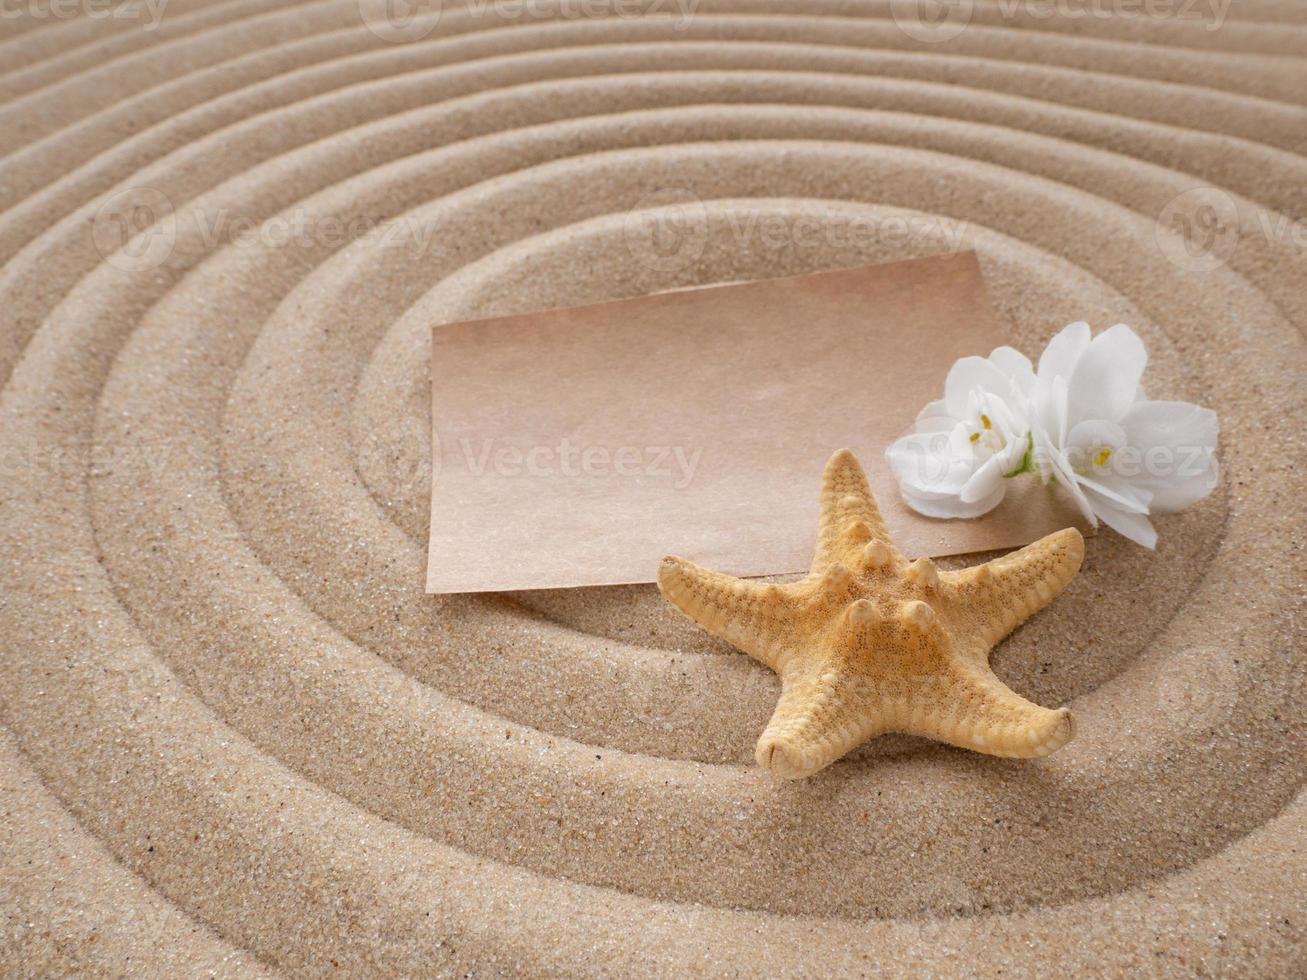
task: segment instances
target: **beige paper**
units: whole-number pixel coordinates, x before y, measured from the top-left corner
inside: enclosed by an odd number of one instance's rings
[[[1016,481],[1003,505],[977,521],[938,521],[919,516],[903,505],[883,454],[925,404],[941,396],[947,370],[959,356],[987,353],[1003,341],[973,252],[780,279],[673,292],[591,306],[438,326],[433,329],[433,482],[427,592],[442,593],[653,582],[660,557],[671,552],[718,570],[746,576],[804,571],[815,541],[819,480],[831,452],[848,445],[861,460],[895,540],[910,556],[953,554],[1018,546],[1078,521],[1074,509],[1033,480]]]

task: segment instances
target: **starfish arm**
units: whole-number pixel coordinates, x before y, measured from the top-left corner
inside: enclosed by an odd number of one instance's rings
[[[821,573],[837,562],[856,563],[858,553],[872,544],[878,548],[883,545],[881,561],[900,557],[892,544],[881,514],[868,485],[864,472],[850,450],[842,448],[832,455],[825,467],[820,495],[820,511],[817,546],[810,571]]]
[[[1070,581],[1080,568],[1084,555],[1083,539],[1078,529],[1068,528],[1049,535],[1021,549],[979,566],[941,574],[941,585],[958,632],[972,638],[970,653],[975,657],[986,658],[991,647],[1032,615],[1046,606]]]
[[[789,672],[782,675],[782,693],[773,715],[757,743],[755,757],[758,764],[780,779],[803,779],[835,761],[869,738],[885,730],[878,701],[854,679],[830,670],[820,674],[795,675]]]
[[[996,642],[1052,599],[1078,571],[1084,555],[1083,539],[1075,529],[1064,530],[993,562],[959,572],[940,572],[927,557],[909,563],[892,545],[861,468],[848,450],[840,450],[828,462],[822,488],[820,537],[810,574],[788,585],[765,584],[708,571],[677,557],[664,558],[657,581],[665,598],[702,627],[761,661],[780,674],[783,692],[755,750],[757,763],[779,779],[800,779],[821,770],[869,738],[891,730],[920,735],[992,755],[1026,758],[1051,754],[1072,738],[1073,724],[1069,709],[1043,709],[1012,692],[990,670],[987,656]]]
[[[1030,702],[1011,690],[986,667],[964,669],[948,678],[938,678],[929,693],[901,712],[893,727],[897,730],[928,737],[960,747],[995,756],[1028,758],[1047,755],[1065,745],[1074,735],[1072,714],[1067,708],[1047,709]]]
[[[775,670],[779,670],[790,653],[799,646],[794,625],[800,601],[787,586],[753,581],[707,570],[681,558],[669,556],[663,559],[658,572],[658,588],[668,601],[700,626]]]

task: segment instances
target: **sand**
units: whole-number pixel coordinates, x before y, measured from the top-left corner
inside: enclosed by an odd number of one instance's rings
[[[1307,968],[1304,617],[1307,403],[1307,8],[1278,0],[1236,2],[1223,22],[1015,13],[981,0],[957,37],[921,42],[898,26],[887,3],[701,2],[692,16],[605,17],[598,5],[446,8],[389,40],[363,25],[356,2],[171,2],[156,27],[99,15],[53,18],[36,2],[0,34],[0,382],[0,754],[0,970],[17,975],[566,975],[1099,974],[1293,976]],[[752,746],[776,699],[775,676],[684,622],[649,586],[454,598],[422,594],[430,472],[427,351],[434,322],[976,248],[1010,342],[1033,353],[1066,321],[1132,322],[1150,345],[1149,394],[1210,404],[1222,416],[1222,484],[1190,512],[1160,519],[1156,554],[1104,532],[1065,595],[995,652],[995,670],[1023,696],[1076,711],[1078,740],[1044,761],[998,760],[906,738],[880,738],[808,782],[775,786],[752,765]]]

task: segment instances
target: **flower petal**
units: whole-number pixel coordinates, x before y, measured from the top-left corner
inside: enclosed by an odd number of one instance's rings
[[[1034,370],[1030,361],[1025,355],[1009,346],[1002,346],[993,350],[989,357],[991,363],[1012,382],[1017,393],[1023,397],[1028,398],[1035,382]]]
[[[1219,481],[1219,465],[1213,451],[1190,458],[1180,458],[1176,463],[1181,475],[1164,479],[1154,479],[1145,484],[1153,494],[1150,507],[1153,513],[1173,513],[1185,508],[1209,495]]]
[[[1058,375],[1049,382],[1038,380],[1031,400],[1030,426],[1035,457],[1043,482],[1047,483],[1053,478],[1055,470],[1051,462],[1052,455],[1061,453],[1066,434],[1066,379]]]
[[[1068,325],[1052,338],[1046,347],[1039,361],[1037,376],[1041,382],[1051,383],[1055,377],[1070,378],[1080,357],[1091,341],[1091,332],[1088,323],[1081,320]]]
[[[1118,449],[1127,444],[1127,434],[1121,425],[1102,419],[1089,419],[1077,423],[1068,431],[1065,441],[1065,447],[1086,450],[1099,446],[1114,449]]]
[[[915,432],[922,433],[949,431],[956,425],[958,420],[948,414],[946,403],[942,399],[927,404],[918,414],[913,427]]]
[[[1110,505],[1099,499],[1092,499],[1098,517],[1107,525],[1131,540],[1151,550],[1155,548],[1158,534],[1146,515],[1128,512]]]
[[[1042,476],[1046,472],[1045,483],[1055,480],[1063,486],[1076,504],[1085,518],[1092,526],[1097,527],[1097,518],[1088,498],[1079,485],[1078,477],[1071,468],[1064,453],[1047,439],[1047,434],[1042,432],[1036,433],[1036,457],[1039,461]]]
[[[969,457],[961,457],[953,451],[951,434],[942,432],[910,434],[895,441],[886,451],[886,459],[900,485],[918,495],[939,496],[955,496],[973,473],[973,460]]]
[[[1001,452],[995,454],[1001,473],[1006,476],[1013,473],[1022,465],[1025,455],[1031,444],[1028,435],[1024,434],[1010,440]]]
[[[1178,446],[1191,445],[1209,449],[1215,448],[1220,425],[1215,412],[1190,403],[1178,401],[1137,401],[1121,421],[1131,444],[1143,450],[1160,445]]]
[[[1145,401],[1135,403],[1122,421],[1131,448],[1138,454],[1139,474],[1132,482],[1153,491],[1152,509],[1156,512],[1175,512],[1208,495],[1218,482],[1219,469],[1215,453],[1220,424],[1215,412],[1190,403],[1174,401]]]
[[[996,491],[988,497],[972,503],[964,503],[956,496],[947,496],[931,497],[914,494],[901,487],[901,495],[909,507],[927,517],[946,519],[962,519],[978,517],[991,510],[1003,499],[1007,485],[1000,483]]]
[[[1002,459],[1001,455],[995,454],[983,463],[971,476],[959,491],[959,498],[963,504],[971,504],[988,498],[998,489],[1005,492]]]
[[[1132,406],[1147,360],[1147,353],[1142,341],[1131,328],[1123,324],[1117,324],[1095,337],[1078,360],[1068,383],[1069,416],[1076,419],[1097,418],[1115,421],[1121,419]]]
[[[950,370],[945,383],[945,401],[949,414],[955,418],[962,419],[969,415],[969,396],[977,389],[1006,395],[1011,388],[1005,375],[987,359],[976,355],[958,359]]]
[[[1092,491],[1110,502],[1117,508],[1131,513],[1146,514],[1150,512],[1151,493],[1132,486],[1126,481],[1110,474],[1099,477],[1094,477],[1078,474],[1078,483],[1087,491]]]
[[[1014,394],[1006,398],[993,393],[985,393],[984,398],[985,410],[1006,443],[1015,440],[1023,441],[1029,429],[1029,402],[1021,396]]]

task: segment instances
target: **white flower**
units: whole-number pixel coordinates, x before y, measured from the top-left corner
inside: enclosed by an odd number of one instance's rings
[[[907,504],[926,516],[949,518],[978,517],[1001,502],[1007,487],[1005,478],[1023,470],[1030,446],[1027,406],[1036,381],[1030,360],[1010,347],[999,347],[987,358],[967,357],[955,362],[945,382],[945,398],[927,405],[918,416],[913,432],[892,444],[885,453]]]
[[[1065,326],[1047,345],[1036,373],[1027,359],[1010,347],[997,348],[988,358],[966,357],[955,363],[946,380],[945,398],[925,407],[910,434],[896,441],[885,453],[907,504],[924,515],[943,518],[978,517],[1003,500],[1008,478],[1036,471],[1044,482],[1062,484],[1092,525],[1102,522],[1145,547],[1154,548],[1158,537],[1148,515],[1179,510],[1207,495],[1217,482],[1216,445],[1219,426],[1214,412],[1186,402],[1149,400],[1139,384],[1148,358],[1142,341],[1128,326],[1119,323],[1094,338],[1085,322]]]
[[[1141,340],[1127,325],[1119,324],[1091,339],[1089,325],[1079,321],[1068,326],[1052,339],[1041,358],[1029,410],[1035,461],[1045,482],[1052,480],[1064,485],[1092,525],[1102,521],[1125,536],[1151,549],[1158,538],[1148,514],[1176,511],[1206,496],[1217,482],[1217,466],[1214,453],[1219,428],[1215,412],[1184,402],[1147,400],[1139,385],[1148,356]]]

